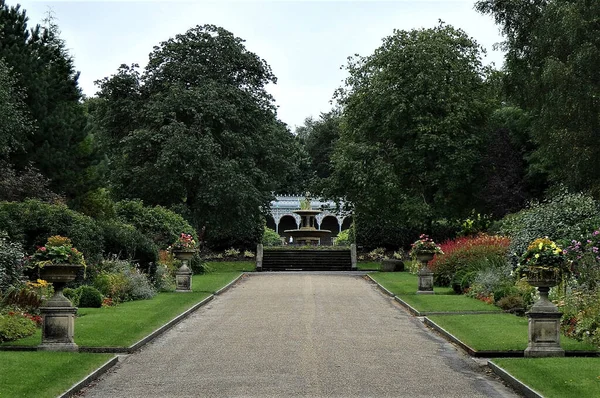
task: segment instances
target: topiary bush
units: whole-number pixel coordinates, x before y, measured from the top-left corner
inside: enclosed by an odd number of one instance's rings
[[[37,246],[43,246],[48,237],[55,235],[68,236],[72,241],[73,245],[82,252],[89,263],[93,263],[101,260],[104,244],[102,231],[96,222],[91,218],[80,213],[76,212],[61,204],[50,204],[34,200],[27,200],[23,202],[0,202],[0,230],[5,230],[11,240],[22,244],[26,252],[33,253]]]
[[[197,242],[199,240],[196,232],[192,226],[180,215],[163,207],[159,206],[152,207],[144,206],[143,202],[139,200],[126,200],[115,203],[115,209],[118,219],[122,222],[132,225],[157,245],[159,249],[165,249],[179,238],[180,234],[184,233],[192,235]]]
[[[78,288],[79,292],[79,301],[78,306],[82,308],[99,308],[102,306],[103,296],[99,290],[91,286],[83,285]]]

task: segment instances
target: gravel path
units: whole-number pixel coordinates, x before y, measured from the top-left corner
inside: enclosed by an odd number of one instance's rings
[[[85,397],[459,397],[516,397],[513,392],[483,372],[475,362],[435,335],[360,276],[320,274],[253,274],[134,355],[129,356],[84,392]]]

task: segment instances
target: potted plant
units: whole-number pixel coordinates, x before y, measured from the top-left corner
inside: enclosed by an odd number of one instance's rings
[[[37,266],[39,270],[40,278],[49,282],[53,283],[56,292],[60,293],[65,284],[75,279],[79,271],[86,266],[84,255],[73,246],[70,239],[59,235],[49,237],[44,246],[38,247],[32,258],[33,263]]]
[[[176,272],[176,292],[191,292],[192,278],[192,272],[187,264],[189,260],[191,260],[197,251],[197,244],[192,235],[184,233],[181,233],[177,241],[172,244],[170,248],[176,258],[182,261],[182,265]]]
[[[69,238],[56,235],[50,237],[44,246],[38,247],[32,258],[34,264],[38,267],[40,276],[44,280],[53,284],[55,293],[40,309],[42,316],[42,342],[38,349],[42,350],[65,351],[74,351],[78,349],[74,341],[74,320],[77,309],[72,304],[63,294],[63,290],[66,284],[76,278],[78,272],[86,266],[83,254],[74,248]]]
[[[435,254],[443,254],[443,252],[437,244],[430,238],[426,234],[422,234],[417,241],[411,244],[411,249],[409,253],[412,258],[415,258],[426,265],[430,260],[432,260]]]
[[[526,277],[529,284],[536,287],[551,287],[556,285],[564,273],[568,271],[566,257],[563,250],[557,246],[555,242],[547,238],[539,238],[531,242],[524,254],[521,256],[518,267],[519,274]]]

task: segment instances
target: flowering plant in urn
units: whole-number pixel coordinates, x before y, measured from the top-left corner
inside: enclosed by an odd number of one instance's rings
[[[38,247],[32,258],[34,264],[41,268],[48,265],[64,264],[86,266],[84,255],[73,246],[70,239],[59,235],[48,237],[47,243],[43,246]]]
[[[553,241],[546,237],[544,238],[539,238],[530,243],[525,253],[521,256],[518,267],[519,275],[526,276],[530,279],[536,275],[540,278],[543,274],[545,278],[558,278],[564,272],[568,271],[566,258],[563,250]]]
[[[421,254],[443,254],[443,252],[439,246],[430,238],[426,234],[422,234],[417,241],[411,244],[411,249],[409,253],[411,257],[414,257]]]
[[[171,249],[177,251],[189,251],[196,250],[197,244],[192,235],[191,234],[181,233],[177,241],[171,245]]]

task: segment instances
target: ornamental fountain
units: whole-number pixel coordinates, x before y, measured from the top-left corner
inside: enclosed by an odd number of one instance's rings
[[[321,238],[331,234],[331,230],[324,230],[315,228],[316,222],[316,216],[321,213],[321,210],[311,209],[311,202],[310,193],[307,191],[305,198],[301,203],[301,209],[293,212],[301,217],[300,229],[285,230],[284,232],[292,237],[296,245],[305,245],[316,246],[320,244]]]

